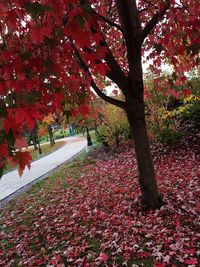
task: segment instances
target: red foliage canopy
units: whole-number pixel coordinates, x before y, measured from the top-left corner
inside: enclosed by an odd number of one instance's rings
[[[105,0],[101,1],[93,0],[61,0],[57,1],[49,0],[32,1],[22,0],[16,0],[10,1],[2,0],[0,4],[0,153],[1,167],[5,165],[9,157],[17,158],[14,151],[16,138],[20,138],[25,127],[33,128],[37,119],[41,120],[42,116],[57,109],[61,109],[63,101],[68,97],[72,103],[85,106],[89,103],[91,94],[91,86],[97,94],[105,100],[122,107],[121,101],[112,99],[104,94],[98,86],[99,77],[108,78],[118,85],[120,89],[124,89],[119,82],[118,77],[122,72],[127,75],[130,67],[127,56],[127,30],[119,22],[119,16],[116,6],[120,0]],[[134,26],[139,28],[139,35],[131,36],[143,45],[143,53],[148,52],[148,58],[153,60],[152,68],[159,70],[163,61],[173,64],[178,77],[183,78],[185,71],[195,67],[198,62],[198,56],[200,45],[199,21],[200,7],[200,2],[191,0],[162,0],[148,0],[132,1],[133,10],[138,17],[138,23]],[[23,153],[23,166],[29,163],[29,156],[26,163]],[[129,0],[123,2],[124,6]]]

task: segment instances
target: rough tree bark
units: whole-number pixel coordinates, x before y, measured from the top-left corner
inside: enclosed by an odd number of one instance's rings
[[[117,7],[120,23],[123,31],[127,49],[127,58],[129,67],[128,80],[126,91],[124,91],[126,106],[125,108],[132,133],[135,146],[135,150],[137,159],[139,175],[139,183],[142,195],[142,204],[144,208],[151,208],[156,209],[163,205],[162,199],[159,193],[155,174],[147,131],[145,119],[144,89],[143,79],[141,49],[143,42],[146,37],[156,24],[159,19],[158,13],[153,17],[143,30],[141,24],[137,8],[136,1],[132,0],[116,0]]]
[[[137,161],[139,176],[139,183],[141,191],[142,196],[142,200],[141,202],[144,209],[152,208],[153,209],[159,208],[163,204],[162,199],[159,193],[157,184],[155,171],[154,169],[150,147],[149,140],[146,127],[144,106],[143,91],[143,83],[142,81],[139,83],[135,83],[133,88],[130,87],[128,91],[129,95],[126,98],[126,112],[132,133]]]

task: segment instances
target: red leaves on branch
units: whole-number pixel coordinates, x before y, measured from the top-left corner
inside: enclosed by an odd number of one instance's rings
[[[51,28],[47,26],[49,25],[45,25],[42,27],[32,27],[30,31],[30,38],[34,44],[41,43],[43,43],[45,38],[45,37],[49,37],[50,39],[51,35]]]
[[[91,1],[91,6],[76,0],[68,1],[61,0],[29,1],[19,0],[9,1],[3,0],[0,4],[0,25],[1,31],[0,46],[0,92],[8,113],[3,118],[3,126],[7,134],[11,129],[15,139],[19,136],[27,125],[31,130],[34,126],[37,119],[41,120],[41,116],[62,108],[63,101],[70,101],[72,111],[85,113],[84,108],[76,109],[82,94],[83,83],[87,93],[87,99],[85,106],[92,100],[93,93],[90,89],[90,82],[93,77],[100,88],[105,87],[105,76],[111,74],[113,69],[108,68],[114,63],[109,54],[110,50],[124,73],[128,76],[127,48],[120,29],[113,22],[119,24],[119,20],[115,1]],[[199,45],[199,13],[200,5],[198,1],[185,1],[179,2],[170,0],[170,6],[163,20],[158,23],[146,38],[142,48],[144,53],[147,52],[152,64],[151,68],[159,74],[163,61],[174,65],[174,70],[182,77],[183,72],[193,68],[198,61]],[[160,17],[165,7],[165,1],[136,1],[143,29],[157,12]],[[86,67],[78,60],[74,46],[79,51]],[[166,91],[174,96],[179,97],[173,90],[166,85]],[[113,10],[111,18],[106,17]],[[109,66],[108,59],[113,62]]]

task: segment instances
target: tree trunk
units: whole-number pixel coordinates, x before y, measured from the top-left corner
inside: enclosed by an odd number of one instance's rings
[[[48,126],[48,130],[50,141],[50,146],[54,146],[55,142],[52,129],[51,125]]]
[[[145,116],[143,94],[143,81],[138,83],[134,83],[134,86],[129,87],[129,94],[126,98],[126,111],[128,119],[132,133],[135,149],[138,167],[139,177],[139,183],[141,191],[142,197],[142,205],[144,209],[152,208],[153,209],[159,208],[163,204],[161,196],[159,195],[157,183],[152,158],[145,120]]]
[[[37,134],[36,136],[37,133],[35,127],[31,133],[31,138],[33,142],[34,150],[37,150],[38,149],[37,142]]]

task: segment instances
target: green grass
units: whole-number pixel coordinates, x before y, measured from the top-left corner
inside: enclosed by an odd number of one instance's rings
[[[76,179],[81,176],[80,175],[80,171],[83,166],[93,162],[92,161],[88,156],[88,154],[84,149],[74,160],[61,167],[54,173],[50,176],[43,180],[39,181],[35,184],[26,192],[21,195],[22,198],[29,195],[30,194],[36,197],[40,194],[41,190],[44,191],[46,190],[50,192],[54,188],[55,184],[58,179],[62,181],[64,188],[68,188],[70,186],[65,182],[66,178],[66,174],[70,172],[70,174],[72,174],[74,179]],[[17,203],[14,199],[13,202],[12,200],[6,208],[10,211],[14,210],[15,206]],[[41,200],[44,201],[44,200],[45,199]]]
[[[66,144],[66,142],[62,141],[57,141],[54,146],[50,146],[50,144],[42,144],[41,146],[42,154],[39,154],[39,151],[34,149],[33,147],[29,147],[28,150],[29,151],[33,161],[37,160],[52,153],[60,148]],[[12,166],[11,164],[7,164],[6,168],[4,173],[7,173],[17,168],[15,167],[17,166]]]
[[[33,160],[33,161],[45,156],[55,151],[60,148],[66,144],[67,143],[63,141],[60,141],[56,142],[54,146],[50,146],[49,142],[48,144],[42,144],[41,146],[42,154],[39,154],[38,150],[35,150],[32,148],[29,150],[32,158]]]
[[[69,129],[64,130],[64,131],[63,133],[61,129],[57,130],[54,134],[55,141],[56,140],[60,139],[64,137],[65,139],[65,137],[69,137],[70,136]],[[49,135],[45,135],[45,136],[40,137],[40,141],[41,143],[48,142],[49,142]]]

